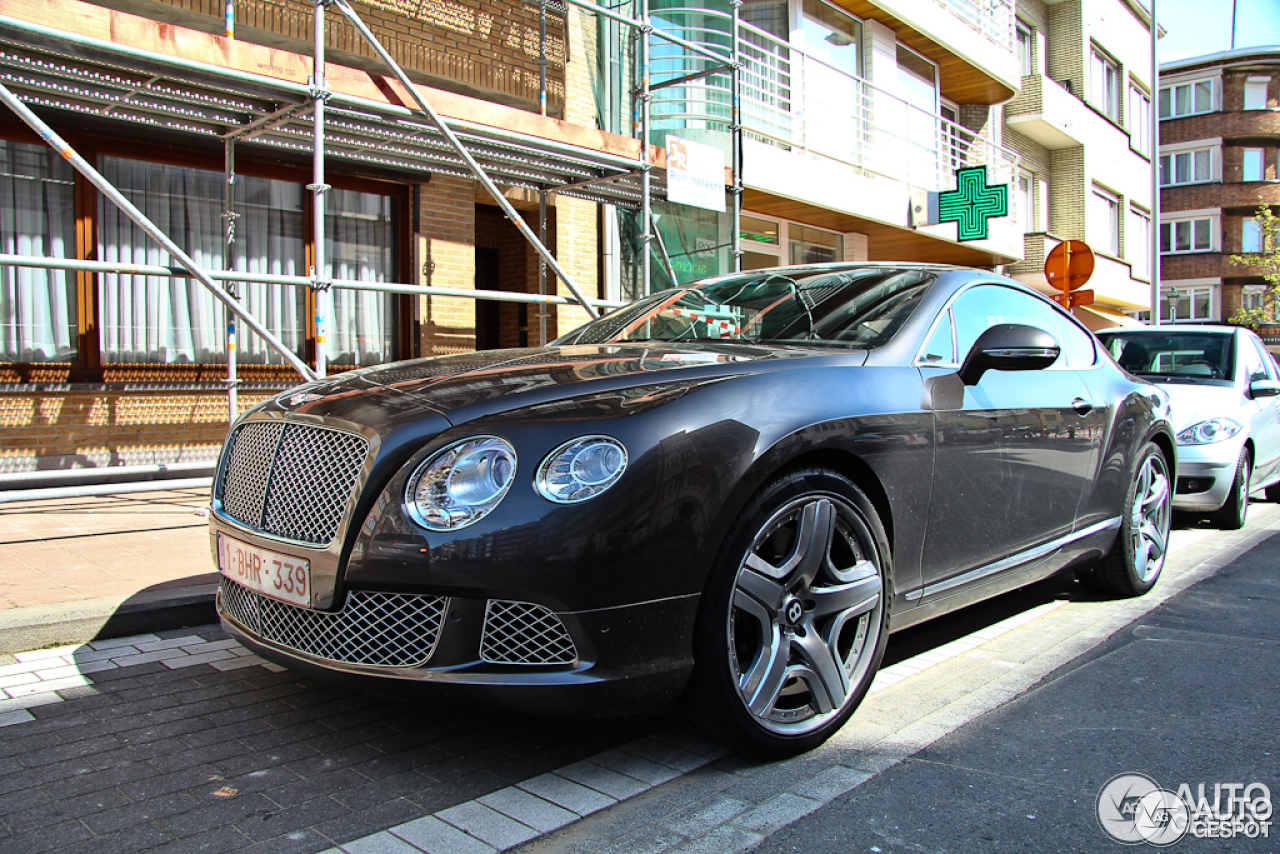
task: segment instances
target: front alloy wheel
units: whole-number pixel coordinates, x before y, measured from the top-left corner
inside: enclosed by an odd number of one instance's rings
[[[1161,572],[1167,555],[1171,521],[1173,492],[1167,463],[1160,448],[1153,443],[1148,443],[1140,454],[1133,479],[1128,490],[1119,535],[1113,547],[1094,571],[1092,586],[1118,596],[1130,597],[1144,594],[1153,587]]]
[[[694,716],[704,730],[760,752],[778,755],[798,753],[822,742],[849,717],[867,691],[883,653],[887,629],[887,540],[873,507],[857,487],[832,471],[810,470],[787,475],[765,488],[738,526],[705,599],[706,612],[700,616],[698,660],[691,694],[703,702],[693,706]]]

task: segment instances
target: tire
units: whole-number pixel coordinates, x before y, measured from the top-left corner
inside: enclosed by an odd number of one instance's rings
[[[1132,597],[1142,595],[1152,588],[1158,579],[1165,561],[1171,521],[1173,492],[1168,465],[1159,446],[1148,442],[1138,457],[1122,510],[1120,530],[1114,545],[1094,569],[1092,589],[1119,597]]]
[[[1222,507],[1210,515],[1210,523],[1221,530],[1238,530],[1244,527],[1247,517],[1249,498],[1249,486],[1251,475],[1251,461],[1248,449],[1242,449],[1235,472],[1231,489],[1227,498]]]
[[[1268,501],[1274,503],[1280,503],[1280,483],[1269,486],[1265,488],[1265,496]]]
[[[701,600],[694,635],[695,668],[684,701],[692,722],[708,736],[750,752],[775,757],[796,755],[818,746],[847,721],[868,690],[881,661],[888,635],[891,559],[887,536],[873,504],[851,480],[826,469],[803,469],[786,473],[767,483],[739,516],[718,553]]]

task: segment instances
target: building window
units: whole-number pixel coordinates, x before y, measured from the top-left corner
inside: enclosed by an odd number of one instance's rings
[[[1161,302],[1161,317],[1166,322],[1202,322],[1212,320],[1213,287],[1208,286],[1202,287],[1187,287],[1177,288],[1176,312],[1171,314],[1171,300],[1162,296]]]
[[[1242,150],[1242,181],[1249,182],[1261,181],[1265,179],[1265,169],[1264,150],[1260,148],[1247,148]]]
[[[1161,186],[1168,186],[1206,182],[1213,179],[1213,148],[1202,148],[1161,155],[1159,161]]]
[[[841,235],[812,227],[792,224],[789,229],[790,263],[795,264],[819,263],[842,260],[842,242]]]
[[[206,289],[193,279],[111,272],[91,274],[9,267],[0,269],[0,363],[68,363],[77,376],[98,382],[111,366],[200,366],[226,363],[226,308]],[[301,174],[242,162],[235,184],[236,234],[229,262],[225,257],[224,174],[220,169],[136,159],[137,145],[118,154],[102,152],[95,163],[103,176],[206,270],[307,277],[314,255],[310,225],[311,198]],[[0,139],[0,252],[66,258],[86,258],[124,265],[178,266],[173,258],[103,195],[93,204],[93,189],[47,146]],[[327,207],[325,252],[333,279],[379,283],[398,281],[404,192],[372,182],[334,176]],[[334,289],[325,351],[332,366],[370,365],[404,357],[397,310],[405,298],[381,292]],[[250,282],[236,283],[239,302],[304,361],[313,358],[315,298],[307,286]],[[239,335],[237,357],[244,364],[283,366],[286,359],[250,331]]]
[[[1131,146],[1140,153],[1149,156],[1152,152],[1151,117],[1150,100],[1146,92],[1135,85],[1131,84],[1129,88],[1129,98],[1128,121],[1131,139]]]
[[[1034,37],[1032,29],[1021,20],[1017,20],[1015,25],[1016,33],[1016,48],[1021,76],[1025,77],[1035,72],[1033,49]]]
[[[1213,251],[1214,247],[1213,233],[1215,224],[1214,217],[1198,218],[1161,222],[1161,254],[1172,254]]]
[[[1242,308],[1248,311],[1256,310],[1260,311],[1265,309],[1265,298],[1267,287],[1260,285],[1247,285],[1243,287],[1242,300]]]
[[[1262,110],[1267,108],[1267,95],[1270,79],[1265,77],[1260,78],[1252,77],[1245,81],[1243,93],[1243,110]]]
[[[0,140],[0,231],[0,253],[55,258],[76,258],[75,182],[72,166],[47,145]],[[70,271],[4,266],[0,268],[0,362],[19,363],[74,362],[77,356],[77,276]]]
[[[1088,228],[1092,235],[1091,241],[1096,248],[1103,252],[1116,257],[1120,256],[1120,226],[1119,215],[1120,207],[1119,198],[1114,194],[1100,187],[1094,186],[1091,198],[1091,208],[1089,212]]]
[[[1247,218],[1242,221],[1242,239],[1241,248],[1244,253],[1258,253],[1263,251],[1263,235],[1260,223],[1255,218]]]
[[[1214,79],[1208,79],[1177,84],[1161,88],[1159,94],[1159,118],[1164,119],[1211,112],[1214,108]]]
[[[860,52],[861,22],[843,10],[822,0],[803,0],[800,18],[801,35],[806,52],[853,77],[862,77],[862,70]]]
[[[1149,212],[1131,204],[1129,211],[1129,224],[1126,237],[1126,247],[1133,275],[1145,278],[1150,276],[1151,234],[1150,228],[1151,217]]]
[[[1036,227],[1034,190],[1035,184],[1035,175],[1020,169],[1016,181],[1016,190],[1017,220],[1021,231],[1025,234],[1037,231]]]
[[[1108,56],[1095,49],[1091,53],[1090,74],[1090,101],[1093,106],[1115,121],[1120,121],[1120,74],[1118,64]]]

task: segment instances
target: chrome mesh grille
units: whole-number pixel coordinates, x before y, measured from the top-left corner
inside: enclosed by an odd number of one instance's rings
[[[481,647],[481,658],[488,663],[529,665],[570,664],[578,659],[576,648],[563,623],[555,614],[545,607],[529,603],[489,599]]]
[[[259,637],[284,647],[327,660],[355,664],[399,667],[420,666],[430,659],[438,637],[447,599],[439,596],[361,591],[349,591],[344,607],[336,613],[316,611],[295,606],[254,592],[224,577],[220,584],[220,605],[227,615]]]
[[[304,543],[323,545],[333,541],[342,520],[343,510],[355,487],[368,450],[368,441],[358,434],[301,424],[273,422],[252,422],[241,426],[228,438],[217,496],[226,514],[252,529]]]

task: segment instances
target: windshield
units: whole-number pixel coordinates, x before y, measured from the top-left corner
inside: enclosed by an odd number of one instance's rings
[[[1134,374],[1191,379],[1234,380],[1233,363],[1233,336],[1228,332],[1172,332],[1168,333],[1104,332],[1098,336],[1119,364]]]
[[[814,272],[801,269],[767,273],[760,271],[719,278],[691,287],[665,290],[597,319],[557,340],[556,344],[591,344],[634,341],[721,341],[870,348],[883,346],[910,315],[936,276],[930,271],[873,268],[831,272]]]

